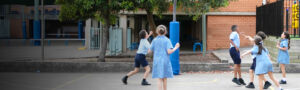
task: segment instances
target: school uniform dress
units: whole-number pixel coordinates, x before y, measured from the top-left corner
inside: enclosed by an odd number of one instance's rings
[[[144,67],[148,66],[148,63],[146,59],[146,55],[150,47],[150,44],[147,39],[141,39],[140,42],[140,44],[138,48],[137,53],[135,57],[135,67],[139,68],[141,65]]]
[[[256,54],[252,54],[251,52],[251,54],[253,61],[251,66],[250,67],[251,70],[255,71],[256,63]],[[256,48],[258,46],[254,44],[252,48]],[[263,43],[262,42],[262,44],[263,44]]]
[[[252,54],[251,52],[251,54],[253,61],[251,66],[250,67],[251,70],[255,71],[256,63],[256,54]],[[255,45],[251,48],[256,48],[258,46]]]
[[[240,52],[236,50],[234,46],[230,43],[230,50],[229,48],[230,55],[235,65],[236,64],[241,64]],[[238,49],[240,46],[240,41],[239,34],[235,31],[231,33],[230,36],[230,40],[234,41],[233,42],[236,46]]]
[[[263,74],[267,74],[269,72],[273,72],[273,69],[271,61],[268,55],[269,55],[269,53],[266,47],[264,50],[262,50],[261,54],[257,54],[259,50],[259,47],[255,45],[256,46],[251,49],[251,53],[256,55],[256,61],[255,74],[258,75]]]
[[[173,47],[170,40],[165,36],[157,36],[152,42],[150,48],[152,52],[153,50],[153,63],[152,74],[152,78],[173,78],[173,73],[170,60],[170,56],[167,52],[168,49],[172,49]]]
[[[277,60],[279,64],[289,64],[290,62],[290,60],[288,50],[283,50],[279,49],[278,58],[278,60]],[[288,47],[288,39],[282,39],[280,43],[280,46],[281,48]]]

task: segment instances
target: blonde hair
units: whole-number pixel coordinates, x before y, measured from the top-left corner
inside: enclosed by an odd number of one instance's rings
[[[166,26],[162,25],[158,25],[160,26],[157,26],[156,31],[157,34],[163,35],[167,34],[167,30]]]

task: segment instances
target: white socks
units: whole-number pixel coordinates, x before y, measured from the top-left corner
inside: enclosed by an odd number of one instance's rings
[[[282,78],[283,81],[286,81],[286,78]]]

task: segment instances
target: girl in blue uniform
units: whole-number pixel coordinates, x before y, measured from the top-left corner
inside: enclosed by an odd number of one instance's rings
[[[254,74],[256,63],[256,55],[254,54],[252,54],[253,61],[251,66],[249,70],[250,80],[249,84],[245,87],[248,88],[255,88],[255,86],[253,82],[254,82]],[[256,34],[256,35],[261,37],[263,41],[264,40],[265,40],[267,36],[264,32],[260,31]],[[253,38],[250,36],[245,35],[242,33],[243,36],[245,36],[245,38],[246,38],[252,42],[253,42],[254,45],[253,48],[256,47],[257,47],[254,43],[254,38]],[[270,85],[271,87],[271,83],[264,78],[265,83],[264,85],[264,89],[268,89],[269,87]],[[249,54],[251,52],[250,50]]]
[[[286,78],[286,76],[285,65],[290,63],[289,58],[288,48],[289,50],[290,48],[290,37],[288,32],[284,32],[281,34],[281,38],[280,42],[277,43],[277,48],[279,49],[278,58],[278,62],[280,65],[280,66],[282,73],[283,78],[282,79],[280,82],[280,84],[285,84],[287,83]]]
[[[263,86],[264,74],[268,74],[268,75],[273,82],[279,89],[279,90],[283,90],[282,89],[279,84],[278,81],[277,82],[273,76],[273,71],[272,64],[271,62],[269,53],[267,49],[263,47],[262,40],[263,39],[259,36],[255,36],[254,38],[255,46],[249,51],[243,54],[242,53],[242,57],[246,55],[251,53],[252,55],[256,55],[256,61],[255,74],[258,75],[259,79],[259,90],[263,90]]]
[[[156,29],[156,33],[159,35],[152,41],[149,52],[152,52],[153,50],[153,65],[152,74],[152,78],[157,78],[158,80],[158,90],[167,90],[167,78],[173,78],[173,73],[170,60],[170,56],[169,55],[175,51],[180,47],[180,44],[178,42],[173,49],[173,47],[170,40],[165,36],[167,32],[167,30],[165,26],[163,25],[159,25]]]

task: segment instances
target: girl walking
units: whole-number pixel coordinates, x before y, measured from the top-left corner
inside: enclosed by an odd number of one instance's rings
[[[156,29],[156,33],[159,35],[152,41],[149,52],[153,52],[153,65],[152,74],[152,78],[158,79],[158,90],[167,90],[167,78],[173,78],[173,73],[170,60],[170,54],[177,50],[180,46],[180,45],[178,42],[173,49],[173,47],[171,42],[165,35],[167,34],[167,30],[165,26],[163,25],[159,25]]]

